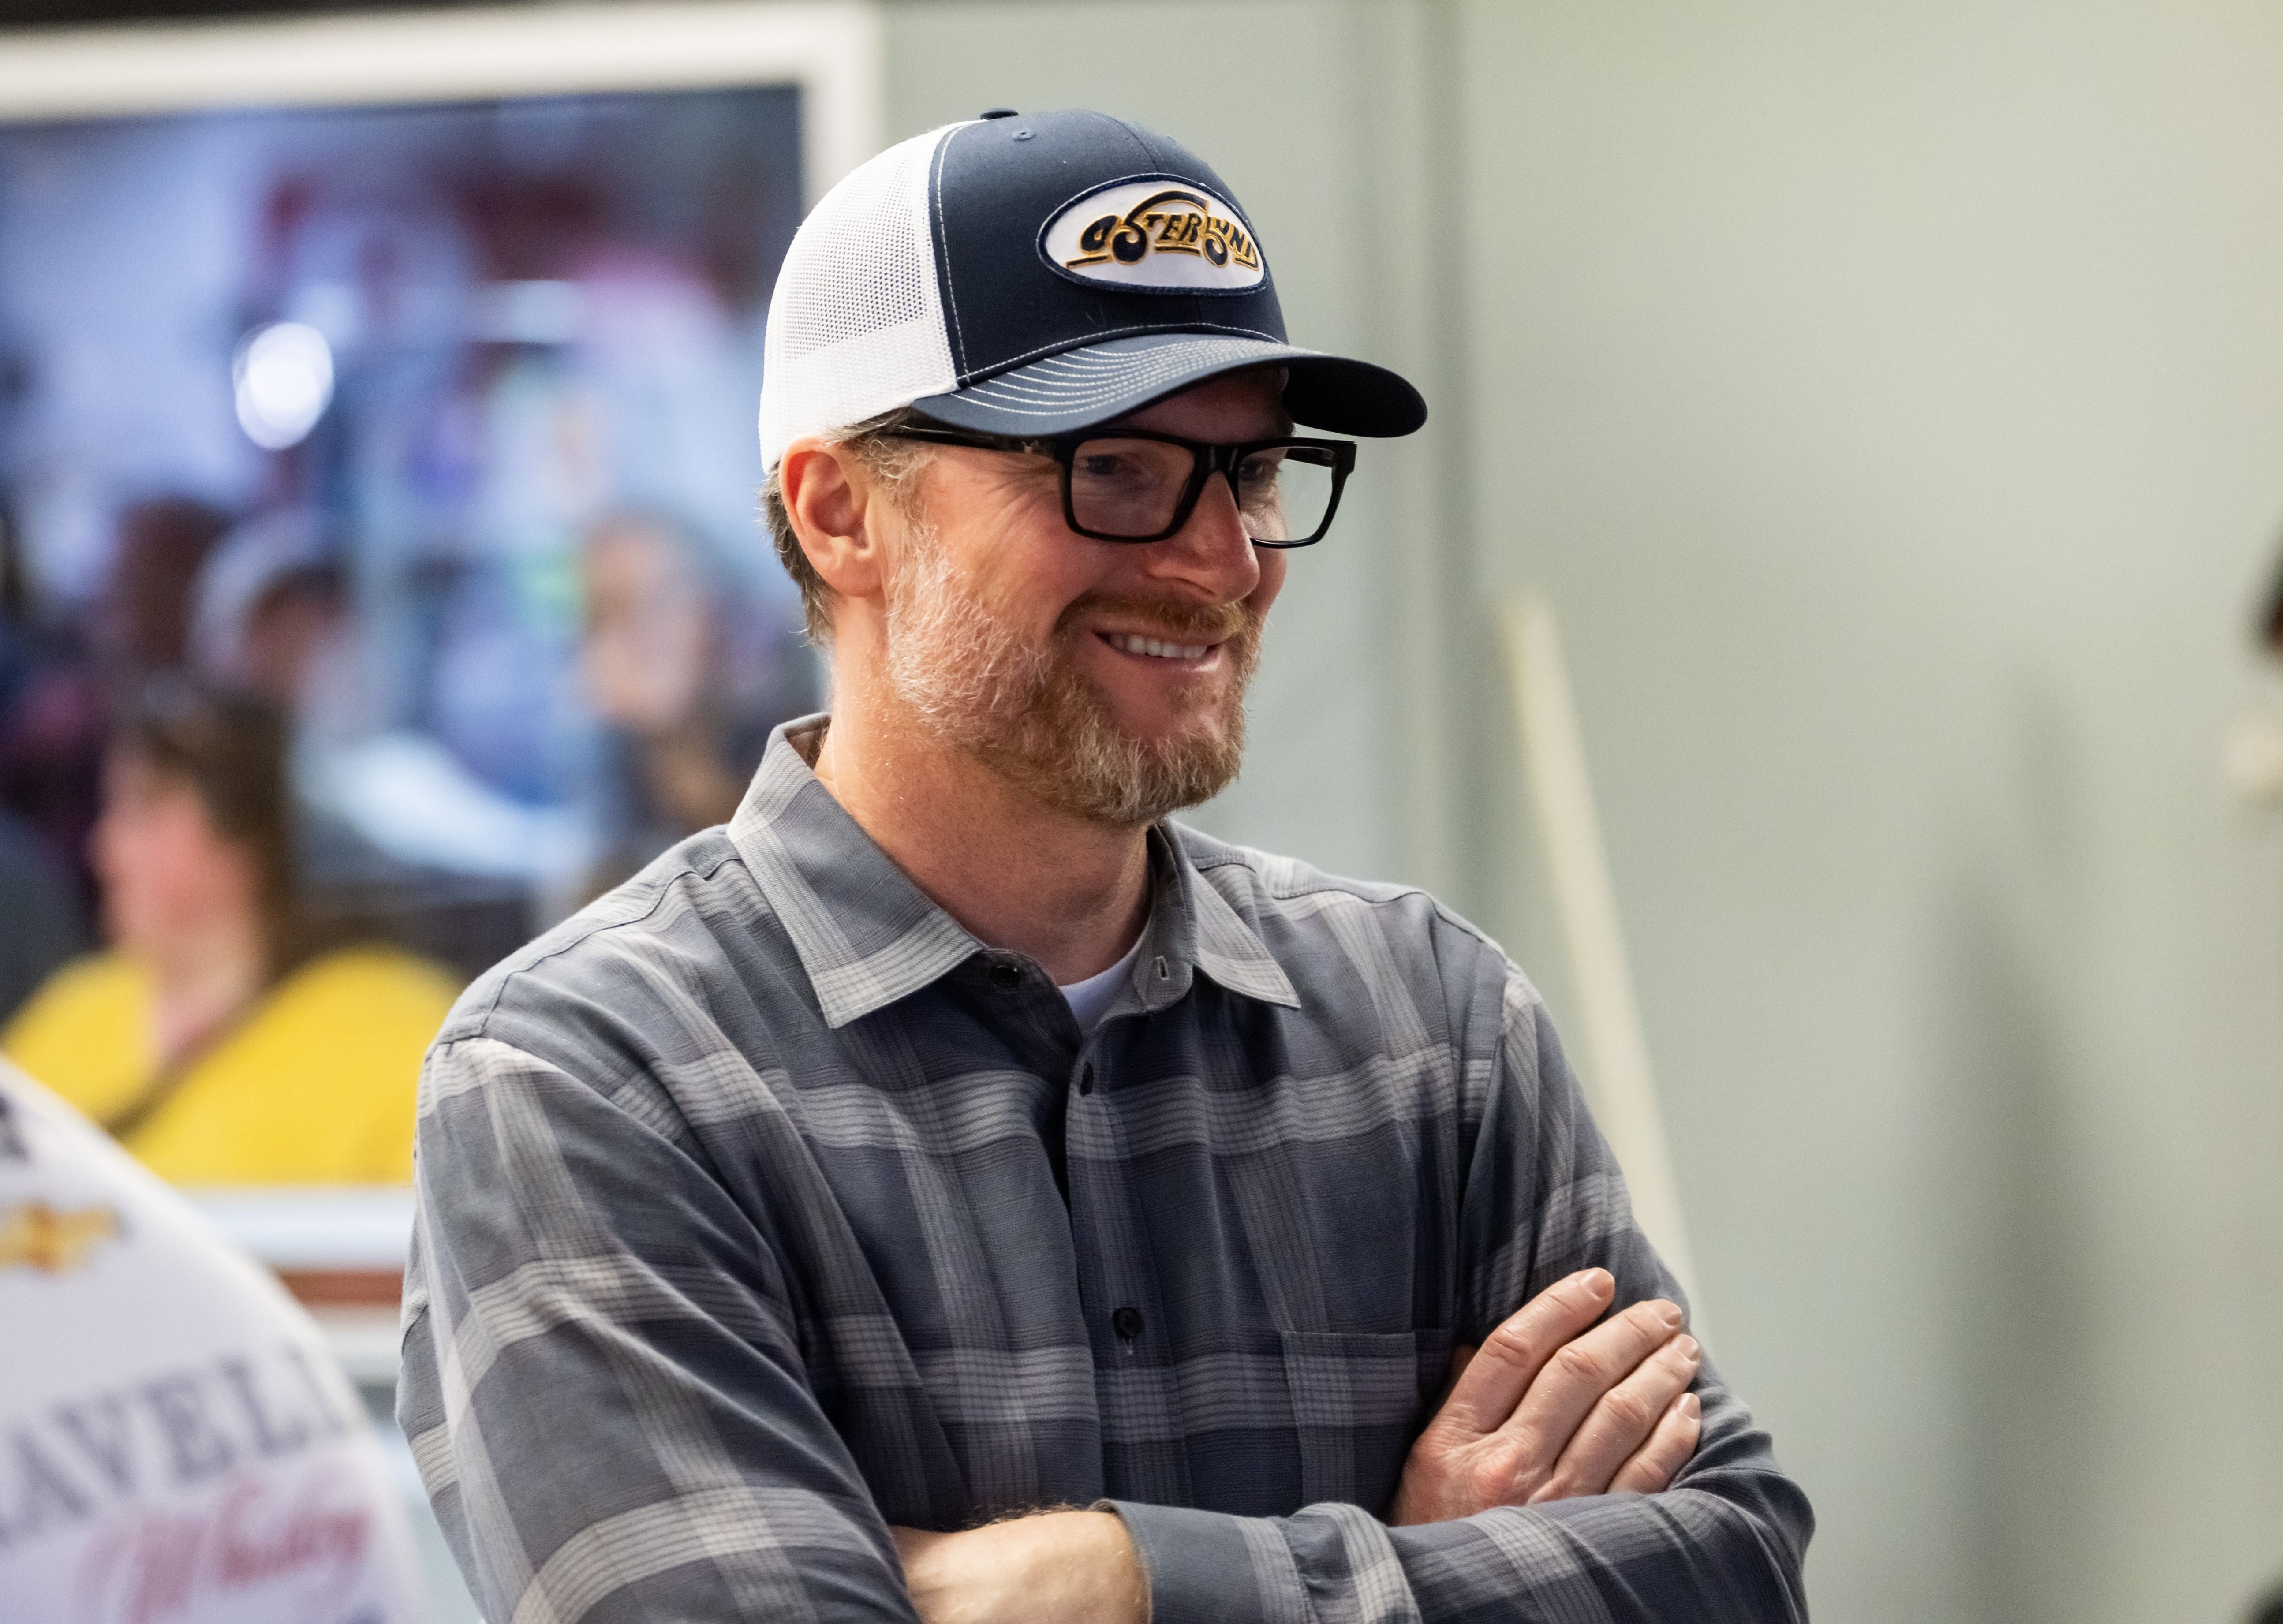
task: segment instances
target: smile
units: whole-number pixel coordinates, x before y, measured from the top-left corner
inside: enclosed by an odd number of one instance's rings
[[[1183,644],[1136,634],[1100,633],[1100,636],[1112,647],[1126,653],[1169,660],[1196,660],[1203,658],[1214,645],[1207,643]]]

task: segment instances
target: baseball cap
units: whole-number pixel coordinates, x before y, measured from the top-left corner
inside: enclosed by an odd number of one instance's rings
[[[1095,111],[1070,110],[1025,116],[1002,109],[894,144],[842,179],[806,218],[786,254],[767,314],[759,426],[765,468],[774,469],[791,439],[840,429],[906,406],[949,425],[992,433],[1045,437],[1087,429],[1226,372],[1267,364],[1285,370],[1284,406],[1300,424],[1374,438],[1408,434],[1424,423],[1427,407],[1415,388],[1389,369],[1289,344],[1266,248],[1224,182],[1178,142]]]

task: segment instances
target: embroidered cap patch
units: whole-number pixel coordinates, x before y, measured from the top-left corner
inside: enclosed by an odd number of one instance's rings
[[[1165,176],[1113,183],[1067,204],[1047,222],[1039,237],[1040,253],[1054,268],[1077,280],[1108,284],[1129,291],[1248,292],[1260,286],[1267,274],[1259,247],[1230,205],[1201,187]]]

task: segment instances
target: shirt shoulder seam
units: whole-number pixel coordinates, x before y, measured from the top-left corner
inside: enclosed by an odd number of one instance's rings
[[[663,905],[675,880],[689,876],[710,882],[726,864],[744,862],[733,842],[714,863],[702,870],[693,866],[660,883],[646,908],[640,913],[626,919],[596,922],[575,936],[502,973],[481,1014],[471,1014],[463,1030],[462,1022],[448,1019],[437,1039],[440,1045],[479,1037],[505,1043],[489,1030],[499,1013],[499,1006],[510,983],[606,933],[638,926],[651,920]]]
[[[1218,851],[1188,854],[1191,866],[1201,874],[1218,867],[1235,866],[1248,873],[1268,897],[1280,901],[1334,892],[1375,909],[1415,897],[1423,898],[1438,920],[1484,945],[1495,948],[1497,944],[1488,934],[1420,885],[1395,882],[1374,882],[1348,880],[1310,868],[1313,879],[1282,886],[1270,880],[1251,859],[1255,854],[1244,848],[1225,845]]]

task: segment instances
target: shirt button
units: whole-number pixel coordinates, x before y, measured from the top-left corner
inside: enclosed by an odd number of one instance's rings
[[[1130,1306],[1123,1306],[1115,1310],[1112,1317],[1113,1328],[1121,1339],[1130,1340],[1139,1337],[1144,1327],[1144,1317],[1139,1309]]]
[[[997,961],[991,964],[987,975],[993,985],[1003,991],[1018,987],[1021,978],[1021,971],[1016,964],[1005,961]]]

